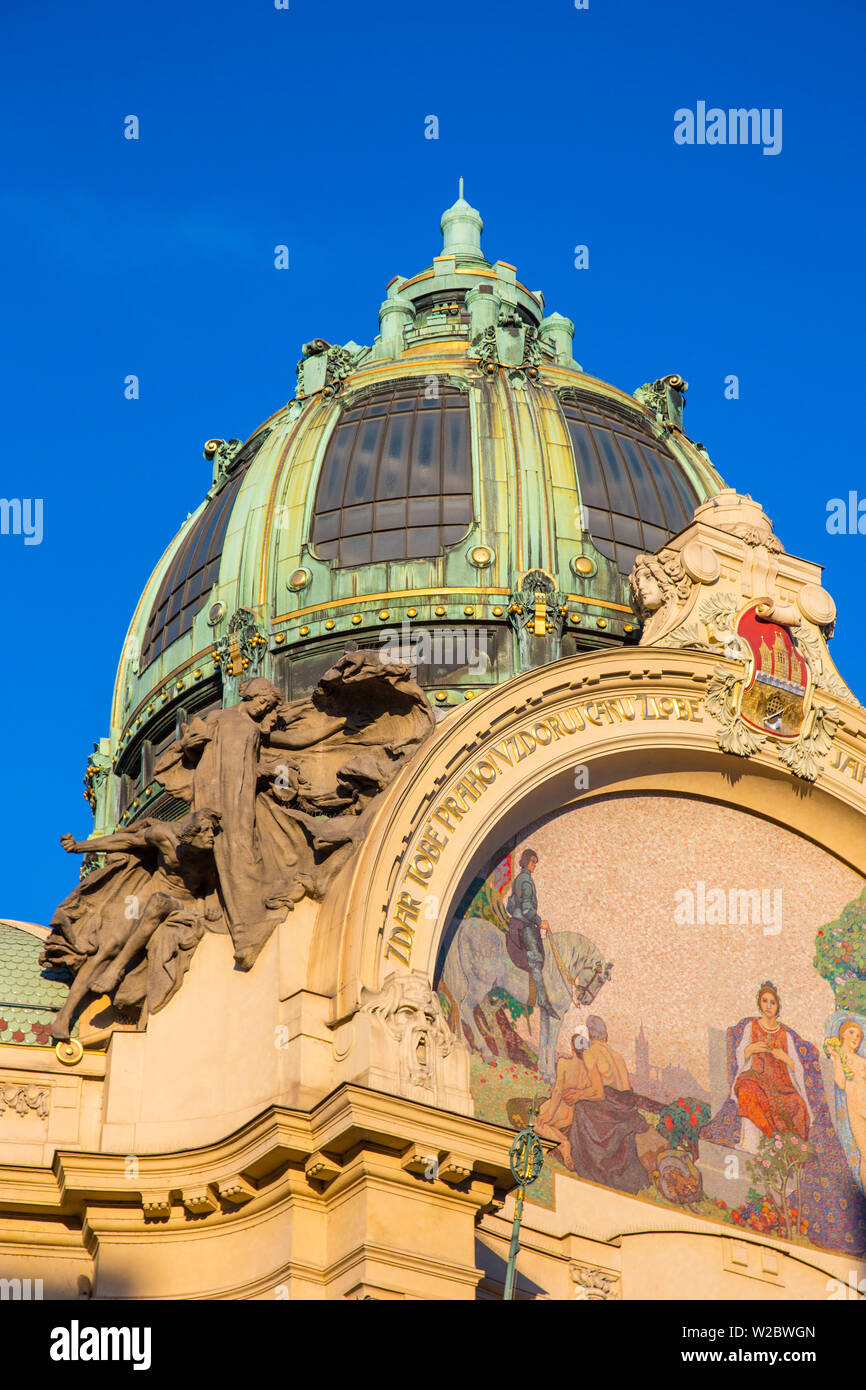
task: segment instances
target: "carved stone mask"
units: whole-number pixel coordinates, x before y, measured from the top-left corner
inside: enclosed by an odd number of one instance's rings
[[[435,1090],[437,1061],[449,1053],[455,1041],[445,1024],[438,998],[424,976],[404,976],[391,979],[376,1000],[366,1005],[366,1010],[379,1017],[398,1044],[399,1066],[403,1077],[410,1085]]]

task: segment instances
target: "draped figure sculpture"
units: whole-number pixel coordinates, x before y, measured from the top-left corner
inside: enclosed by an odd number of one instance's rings
[[[364,832],[367,808],[431,731],[435,722],[427,700],[407,665],[382,660],[377,652],[354,651],[344,654],[322,677],[310,696],[287,704],[276,686],[262,678],[249,679],[240,688],[241,704],[192,720],[155,763],[155,775],[167,789],[197,807],[207,805],[219,811],[223,831],[215,848],[220,890],[239,968],[249,969],[276,925],[303,895],[320,900]]]
[[[148,818],[115,833],[79,843],[67,835],[62,842],[71,852],[104,852],[108,861],[80,884],[54,913],[42,963],[68,969],[75,976],[68,997],[51,1030],[56,1039],[68,1038],[76,1010],[88,994],[109,993],[117,1005],[146,1004],[151,1013],[164,1005],[179,986],[196,946],[207,929],[230,932],[237,968],[250,969],[276,926],[303,896],[321,899],[365,832],[377,798],[434,728],[433,713],[409,666],[383,659],[378,652],[350,651],[323,675],[310,697],[289,703],[269,680],[253,677],[240,687],[240,703],[190,720],[156,761],[153,773],[165,789],[188,803],[191,813],[178,824]]]
[[[80,843],[67,834],[60,841],[69,853],[102,852],[108,855],[105,865],[84,879],[56,910],[40,959],[42,966],[68,969],[75,975],[69,993],[50,1030],[56,1040],[68,1039],[77,1008],[87,994],[114,993],[114,1003],[120,1007],[146,1003],[150,1012],[157,1012],[179,988],[194,951],[208,924],[223,920],[216,890],[214,847],[220,817],[210,809],[202,809],[173,824],[146,819],[128,829]]]

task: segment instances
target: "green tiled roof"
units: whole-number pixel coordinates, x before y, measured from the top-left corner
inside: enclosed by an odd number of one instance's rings
[[[0,922],[0,1043],[51,1046],[49,1028],[68,991],[68,985],[38,964],[43,942],[30,932],[5,922]]]

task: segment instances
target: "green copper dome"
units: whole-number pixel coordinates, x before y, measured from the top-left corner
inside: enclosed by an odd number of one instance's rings
[[[379,310],[379,333],[369,346],[312,339],[303,345],[294,397],[248,439],[210,440],[204,449],[213,469],[208,495],[167,548],[146,587],[131,624],[116,682],[110,734],[95,747],[86,786],[101,829],[146,813],[174,817],[184,811],[153,783],[153,762],[190,715],[237,699],[237,684],[249,674],[267,675],[293,699],[305,695],[346,646],[377,647],[399,632],[403,651],[427,633],[433,654],[418,664],[418,678],[440,711],[525,668],[588,648],[639,640],[627,580],[636,553],[657,549],[689,522],[695,507],[725,486],[705,454],[682,430],[686,385],[678,376],[661,377],[630,395],[587,374],[573,356],[574,322],[546,309],[542,292],[527,289],[510,263],[486,260],[481,245],[482,219],[462,196],[442,216],[443,249],[421,273],[392,277]],[[484,659],[460,662],[460,642],[470,632]],[[437,659],[439,637],[459,651],[454,659]]]

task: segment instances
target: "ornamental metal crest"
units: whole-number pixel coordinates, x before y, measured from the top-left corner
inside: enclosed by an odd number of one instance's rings
[[[839,721],[837,711],[813,701],[814,681],[809,659],[788,628],[770,618],[773,606],[770,600],[752,601],[734,618],[726,645],[726,654],[746,664],[740,672],[718,666],[707,688],[706,708],[719,722],[717,741],[722,750],[745,758],[769,745],[775,746],[779,759],[797,776],[810,781],[817,780],[821,760],[830,750]]]
[[[225,633],[214,646],[214,661],[221,665],[226,675],[240,676],[259,663],[267,645],[267,640],[257,625],[254,614],[247,609],[241,607],[231,616]]]

